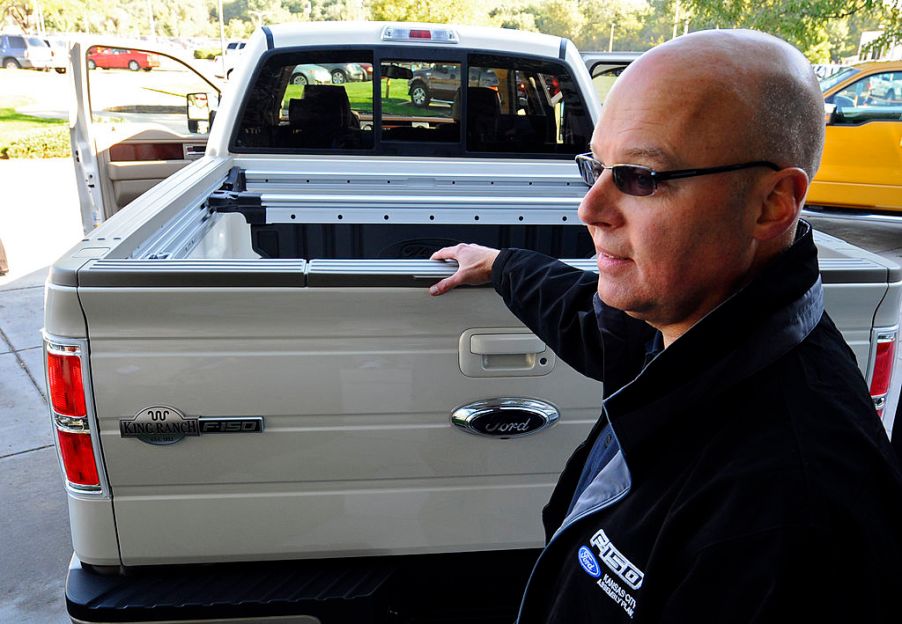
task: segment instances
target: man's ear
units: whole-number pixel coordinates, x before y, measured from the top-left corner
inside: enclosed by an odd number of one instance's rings
[[[768,186],[764,189],[766,194],[763,200],[755,225],[754,237],[761,241],[767,241],[782,236],[791,230],[794,236],[794,228],[800,214],[809,183],[808,175],[802,168],[790,167],[773,173],[766,178]]]

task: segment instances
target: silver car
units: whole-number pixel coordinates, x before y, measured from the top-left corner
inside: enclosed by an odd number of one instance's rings
[[[316,84],[332,84],[332,75],[329,70],[322,66],[313,64],[303,64],[295,66],[290,79],[291,84],[299,85]]]

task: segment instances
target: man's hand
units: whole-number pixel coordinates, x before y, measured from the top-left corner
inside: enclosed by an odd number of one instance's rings
[[[446,247],[439,250],[431,256],[431,260],[456,260],[459,266],[457,271],[451,276],[430,287],[430,294],[435,296],[443,294],[460,285],[477,285],[486,283],[490,281],[493,264],[500,250],[473,244],[462,244],[451,247]]]

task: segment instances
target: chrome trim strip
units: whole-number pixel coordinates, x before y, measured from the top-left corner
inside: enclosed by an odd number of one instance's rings
[[[873,379],[873,375],[876,364],[877,350],[877,346],[879,342],[889,342],[889,337],[894,340],[899,330],[899,326],[891,326],[893,327],[872,328],[871,334],[867,368],[867,373],[865,379],[869,391]]]
[[[80,347],[73,345],[66,345],[54,343],[47,343],[47,353],[63,356],[80,356],[81,352]]]
[[[55,427],[60,430],[71,433],[90,433],[90,428],[87,421],[84,417],[65,416],[54,411],[52,412],[54,419]]]
[[[42,329],[45,354],[51,345],[65,350],[66,355],[72,355],[75,348],[80,359],[85,396],[86,416],[82,420],[86,425],[91,438],[95,461],[101,486],[81,486],[68,481],[62,461],[56,429],[57,425],[55,414],[48,400],[48,409],[57,457],[60,469],[68,494],[76,497],[85,496],[91,499],[103,498],[111,499],[111,491],[107,475],[100,439],[99,422],[95,408],[90,362],[88,340],[81,338],[71,338],[52,335]],[[49,379],[45,357],[44,355],[45,385],[49,393]]]
[[[883,223],[897,225],[902,223],[902,214],[894,215],[878,213],[872,213],[865,209],[850,208],[845,210],[826,207],[819,207],[818,211],[805,208],[801,211],[801,216],[809,218],[820,218],[843,221]]]

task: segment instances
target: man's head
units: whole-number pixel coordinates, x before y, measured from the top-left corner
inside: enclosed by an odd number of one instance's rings
[[[705,31],[682,37],[649,51],[627,69],[610,92],[590,144],[595,158],[606,165],[635,164],[661,171],[714,167],[756,161],[773,161],[781,170],[761,167],[661,182],[652,196],[630,196],[617,188],[609,171],[603,173],[580,205],[580,216],[589,227],[599,254],[599,294],[602,300],[662,330],[667,345],[746,282],[770,260],[791,244],[808,183],[818,166],[823,143],[823,100],[810,65],[796,49],[776,38],[754,31]]]

